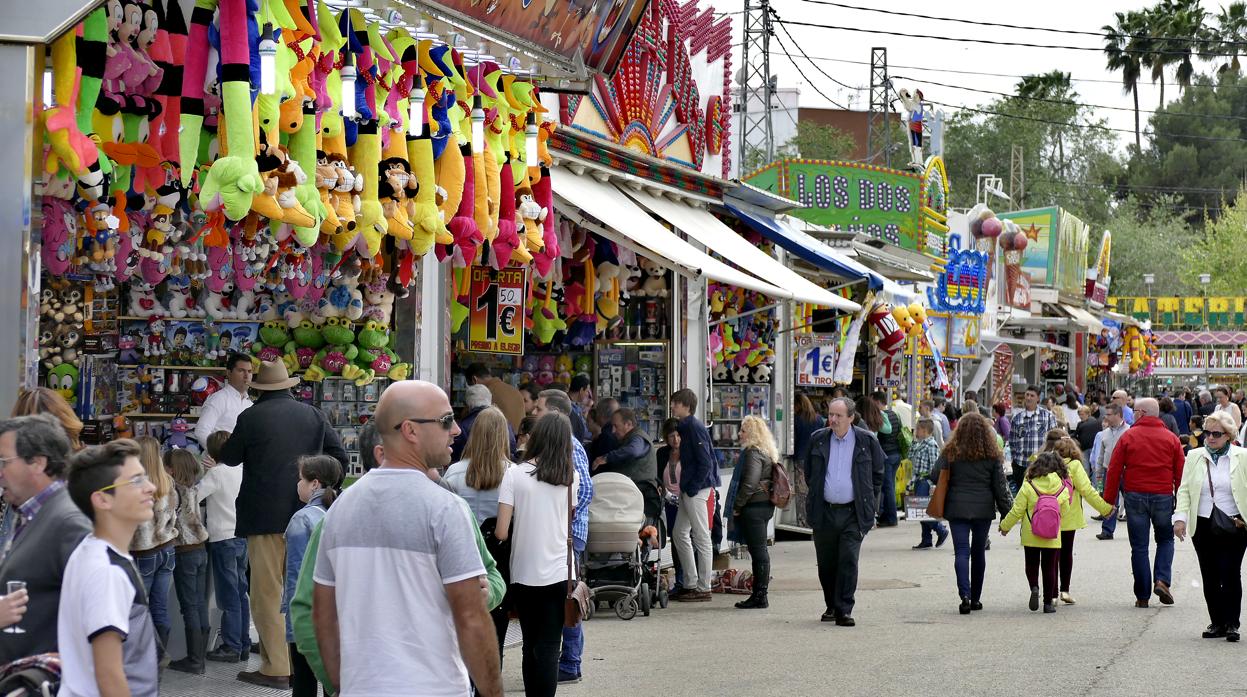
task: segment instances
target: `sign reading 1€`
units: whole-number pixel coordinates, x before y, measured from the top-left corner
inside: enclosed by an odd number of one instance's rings
[[[479,352],[505,353],[519,355],[523,353],[523,340],[526,279],[527,268],[505,268],[498,271],[473,265],[471,277],[470,295],[469,350]]]
[[[917,174],[856,163],[799,159],[787,159],[774,163],[778,176],[763,170],[747,179],[750,183],[799,201],[807,207],[790,213],[809,222],[850,232],[860,232],[893,245],[912,250],[921,250],[924,244],[921,211],[922,180]]]
[[[796,376],[798,386],[835,386],[833,375],[836,365],[838,353],[838,336],[833,334],[805,334],[796,336],[798,360]]]

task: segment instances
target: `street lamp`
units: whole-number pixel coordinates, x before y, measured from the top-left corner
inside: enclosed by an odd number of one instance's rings
[[[1201,285],[1204,302],[1203,315],[1204,318],[1203,329],[1205,333],[1205,338],[1209,339],[1208,333],[1210,329],[1208,321],[1207,306],[1208,288],[1212,279],[1211,274],[1207,273],[1203,273],[1199,275],[1199,281]],[[1213,348],[1210,339],[1206,345],[1206,353],[1204,359],[1205,373],[1206,377],[1205,382],[1210,381],[1210,367]]]
[[[1147,294],[1150,299],[1152,292],[1152,288],[1155,281],[1155,275],[1151,273],[1144,273],[1143,276],[1143,282],[1147,288]]]

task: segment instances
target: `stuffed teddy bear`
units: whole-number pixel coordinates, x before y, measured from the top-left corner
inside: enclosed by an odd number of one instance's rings
[[[149,318],[154,316],[167,314],[168,310],[164,307],[156,297],[154,285],[139,279],[133,279],[130,284],[128,311],[129,315],[136,317]]]
[[[643,297],[667,297],[668,291],[666,269],[656,262],[646,257],[638,257],[638,265],[644,274],[644,278],[636,294]]]
[[[769,383],[771,379],[772,369],[769,364],[764,363],[754,368],[753,377],[754,382],[759,383]]]
[[[395,298],[395,294],[388,289],[388,276],[383,274],[371,283],[362,287],[363,291],[364,311],[362,317],[379,323],[384,326],[389,326]]]
[[[361,270],[357,267],[347,266],[340,270],[339,275],[331,280],[330,286],[318,305],[319,312],[326,318],[339,317],[351,321],[361,319],[364,310],[363,297],[358,286]]]

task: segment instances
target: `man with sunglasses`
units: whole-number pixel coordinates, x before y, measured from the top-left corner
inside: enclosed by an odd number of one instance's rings
[[[1127,517],[1126,522],[1132,552],[1131,559],[1137,608],[1146,608],[1153,593],[1167,606],[1175,602],[1170,588],[1174,542],[1173,516],[1175,505],[1175,496],[1181,482],[1185,456],[1180,442],[1159,417],[1159,402],[1153,398],[1142,398],[1135,401],[1135,422],[1118,440],[1111,457],[1103,496],[1109,504],[1116,505],[1120,485]],[[1149,563],[1149,534],[1153,530],[1157,546],[1154,566]],[[1222,443],[1206,430],[1209,445],[1216,447]]]
[[[23,657],[57,650],[57,612],[67,563],[75,548],[91,530],[91,523],[70,498],[63,479],[71,449],[70,442],[60,423],[49,414],[0,420],[0,482],[5,500],[19,512],[13,536],[1,543],[9,548],[0,567],[0,589],[12,580],[25,581],[29,602],[20,623],[24,633],[0,633],[0,665]]]
[[[279,689],[288,689],[291,672],[284,618],[281,609],[286,557],[284,532],[293,514],[303,506],[294,484],[299,481],[298,459],[305,455],[327,454],[338,460],[346,468],[348,457],[342,446],[337,432],[319,409],[295,399],[290,390],[299,382],[299,377],[290,377],[283,362],[263,362],[250,387],[261,394],[254,404],[239,415],[234,429],[221,454],[222,464],[243,467],[243,477],[236,504],[236,537],[245,537],[251,572],[250,585],[251,616],[259,636],[261,664],[259,670],[238,672],[237,678],[244,682]]]
[[[143,583],[127,548],[139,524],[152,519],[155,486],[148,478],[139,457],[140,447],[134,440],[125,439],[87,448],[73,456],[68,481],[68,496],[93,523],[93,530],[73,552],[66,569],[58,622],[58,645],[62,663],[62,683],[59,694],[65,697],[127,694],[136,697],[154,697],[158,694],[156,636]]]

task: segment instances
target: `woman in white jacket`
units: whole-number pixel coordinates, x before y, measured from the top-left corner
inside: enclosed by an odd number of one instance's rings
[[[1191,451],[1186,459],[1173,518],[1175,536],[1184,541],[1189,530],[1199,561],[1210,624],[1202,634],[1204,638],[1224,638],[1231,642],[1238,642],[1242,593],[1241,566],[1247,547],[1247,525],[1242,517],[1247,511],[1247,450],[1231,444],[1235,431],[1233,417],[1227,412],[1215,412],[1204,419],[1205,446]]]

